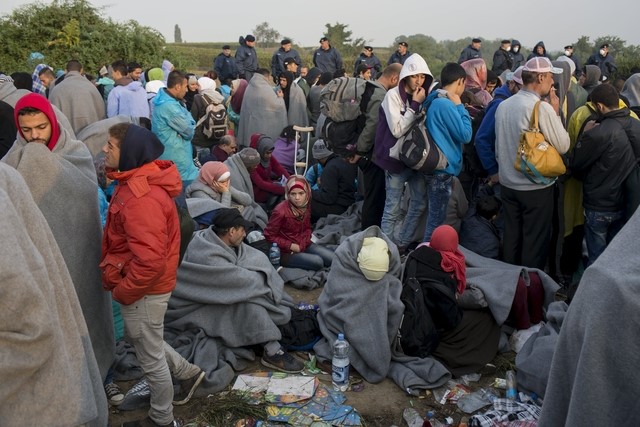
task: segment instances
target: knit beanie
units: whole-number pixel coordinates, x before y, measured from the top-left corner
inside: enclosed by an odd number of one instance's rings
[[[254,167],[258,165],[260,161],[260,156],[256,149],[250,148],[245,148],[238,153],[243,163],[248,169]]]
[[[378,237],[366,237],[363,241],[362,248],[358,254],[357,261],[361,271],[367,280],[372,281],[377,281],[383,278],[389,269],[390,258],[389,255],[389,249],[386,241]]]

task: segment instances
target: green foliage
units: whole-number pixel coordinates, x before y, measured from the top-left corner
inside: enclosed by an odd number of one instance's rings
[[[135,20],[122,24],[103,17],[100,10],[94,7],[86,0],[62,0],[46,4],[36,3],[28,4],[16,9],[9,15],[0,18],[0,38],[3,42],[0,46],[0,62],[4,71],[10,73],[16,71],[31,71],[32,64],[28,61],[29,53],[35,51],[42,52],[45,56],[44,62],[55,68],[63,68],[70,59],[79,59],[88,73],[97,71],[101,66],[117,59],[136,60],[146,66],[157,66],[161,63],[165,39],[157,30],[140,25]]]
[[[336,22],[334,26],[329,23],[325,23],[326,30],[323,35],[329,39],[330,45],[340,52],[348,72],[353,70],[349,69],[349,64],[353,64],[357,55],[359,54],[366,41],[364,38],[359,37],[354,40],[352,38],[352,31],[347,29],[349,25]]]
[[[278,31],[270,27],[269,23],[265,21],[259,24],[255,27],[253,31],[253,35],[257,38],[257,42],[271,44],[279,42],[280,34]]]
[[[176,24],[174,28],[174,42],[177,43],[181,43],[183,42],[181,32],[181,30],[178,24]]]

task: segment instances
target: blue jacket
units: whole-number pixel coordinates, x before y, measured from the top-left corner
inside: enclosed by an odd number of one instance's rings
[[[152,120],[152,130],[165,147],[160,159],[173,161],[176,165],[184,183],[193,181],[197,177],[199,172],[194,163],[191,142],[195,132],[195,121],[189,111],[175,98],[168,93],[166,88],[162,88],[153,100],[154,106]]]
[[[402,55],[396,50],[390,57],[388,60],[387,65],[389,65],[395,63],[399,63],[403,65],[407,58],[412,54],[408,49],[404,55]]]
[[[235,59],[239,75],[244,77],[245,80],[250,81],[253,75],[258,68],[259,67],[257,54],[255,48],[246,45],[245,37],[240,37],[239,42],[239,46],[235,54]]]
[[[495,157],[495,142],[496,138],[495,127],[495,115],[497,108],[502,101],[508,98],[512,95],[507,85],[505,84],[494,91],[494,98],[486,107],[484,117],[476,134],[474,142],[476,151],[484,169],[491,175],[498,173],[498,164]]]
[[[215,58],[214,65],[214,70],[218,75],[218,77],[221,83],[228,79],[234,80],[238,78],[239,72],[236,62],[235,57],[227,56],[221,53]]]
[[[375,71],[374,75],[382,71],[382,65],[378,57],[373,54],[368,57],[361,53],[356,59],[354,66],[354,76],[356,76],[357,69],[359,65],[364,64],[370,67]]]
[[[424,106],[428,109],[426,117],[426,125],[434,140],[437,145],[448,160],[448,164],[444,171],[436,171],[436,173],[444,173],[455,176],[459,174],[462,168],[462,144],[470,143],[472,136],[472,125],[471,118],[463,104],[456,105],[445,96],[445,90],[434,90],[427,98],[424,102]]]
[[[119,115],[123,115],[131,117],[141,117],[150,118],[150,109],[147,97],[147,93],[145,89],[139,81],[132,81],[125,85],[116,85],[109,93],[107,104],[107,117],[111,118]]]
[[[271,69],[273,80],[277,79],[281,72],[286,71],[286,69],[284,65],[284,61],[288,58],[293,58],[297,65],[301,65],[302,61],[297,51],[293,48],[286,52],[281,46],[273,55],[271,62]]]
[[[343,62],[341,57],[338,51],[335,48],[331,47],[327,50],[323,50],[322,48],[318,48],[314,53],[313,64],[323,72],[329,72],[333,74],[338,70],[343,68]]]

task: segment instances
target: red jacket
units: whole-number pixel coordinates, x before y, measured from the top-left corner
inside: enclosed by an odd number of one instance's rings
[[[300,246],[300,251],[304,252],[311,243],[312,228],[311,225],[311,210],[309,204],[302,219],[296,219],[289,207],[289,203],[286,200],[279,203],[274,209],[269,219],[269,221],[263,233],[266,239],[272,243],[277,243],[280,248],[282,253],[291,253],[290,247],[293,242]]]
[[[260,163],[255,170],[250,174],[253,187],[255,201],[259,203],[265,203],[271,194],[284,195],[284,186],[274,182],[274,180],[280,181],[282,175],[284,175],[287,179],[290,175],[278,161],[272,156],[270,160],[269,167],[266,168]]]
[[[108,173],[108,177],[119,181],[110,204],[103,238],[102,249],[103,258],[101,264],[103,287],[112,291],[113,299],[128,306],[146,295],[166,294],[175,288],[180,246],[180,229],[176,206],[173,197],[179,195],[182,187],[180,175],[175,165],[171,161],[158,160],[125,172]]]

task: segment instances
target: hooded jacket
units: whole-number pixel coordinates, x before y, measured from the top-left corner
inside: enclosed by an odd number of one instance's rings
[[[165,160],[172,160],[176,165],[184,182],[191,182],[198,176],[198,170],[194,164],[193,159],[191,141],[195,132],[195,121],[189,111],[175,98],[168,93],[166,88],[161,89],[153,100],[154,108],[152,119],[152,130],[163,144],[165,148],[161,158]]]
[[[426,77],[422,87],[428,92],[433,81],[433,77],[425,60],[419,54],[412,54],[405,62],[400,73],[398,86],[389,90],[386,94],[380,108],[374,147],[374,161],[380,168],[395,174],[400,173],[406,166],[400,161],[389,157],[389,151],[401,136],[407,132],[418,117],[421,110],[421,105],[412,99],[405,89],[405,80],[408,76],[425,73]]]
[[[594,88],[600,84],[600,79],[602,74],[600,68],[595,65],[586,65],[584,75],[584,82],[582,86],[587,92],[589,95]]]
[[[515,71],[519,66],[523,66],[525,63],[525,59],[521,49],[522,49],[521,43],[517,39],[513,39],[511,43],[511,49],[509,53],[511,57],[512,61],[512,66],[511,71]],[[514,48],[517,46],[518,48],[518,52],[514,52]]]
[[[155,136],[143,128],[131,125],[121,144],[120,172],[108,172],[108,177],[118,181],[109,209],[102,245],[102,260],[100,264],[104,289],[112,291],[113,298],[124,305],[130,305],[146,295],[158,295],[171,292],[175,287],[180,245],[180,229],[176,206],[172,199],[180,194],[182,187],[180,176],[174,164],[168,161],[154,160],[162,151],[162,145]]]
[[[636,73],[631,76],[625,81],[621,94],[622,96],[626,97],[630,104],[629,107],[636,107],[640,106],[640,73]]]
[[[549,56],[547,53],[546,48],[543,41],[539,41],[534,47],[532,51],[529,55],[528,54],[527,61],[535,57],[545,57],[549,58]],[[541,55],[540,56],[537,52],[537,48],[542,46],[543,50],[543,54]]]
[[[631,118],[628,108],[622,108],[607,113],[599,119],[600,125],[582,134],[574,149],[571,165],[572,170],[583,176],[584,208],[591,210],[605,212],[616,212],[624,209],[623,185],[626,178],[636,164],[636,160],[631,142],[640,140],[640,122]]]
[[[146,91],[141,82],[127,78],[119,80],[109,93],[107,104],[107,117],[113,117],[117,115],[123,115],[133,117],[141,117],[150,118],[150,110]]]
[[[255,72],[258,68],[258,57],[255,48],[247,45],[245,38],[241,36],[239,39],[239,46],[235,54],[235,59],[238,71],[240,77],[250,82]]]
[[[479,127],[474,140],[474,144],[479,158],[483,167],[490,176],[498,173],[498,164],[496,160],[495,145],[496,134],[495,129],[495,115],[497,108],[502,101],[512,96],[507,84],[495,89],[493,100],[486,107],[484,117]]]

